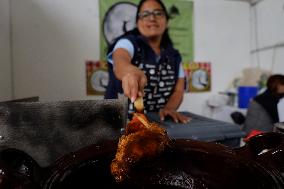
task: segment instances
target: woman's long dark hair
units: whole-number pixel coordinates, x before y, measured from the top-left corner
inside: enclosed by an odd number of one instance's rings
[[[161,7],[165,14],[167,22],[169,20],[169,16],[165,6],[161,0],[155,0]],[[137,6],[136,19],[136,23],[138,22],[140,10],[142,6],[147,0],[141,0]]]
[[[169,45],[173,45],[172,41],[168,33],[168,27],[164,32],[162,37],[161,44],[162,47],[165,47]],[[129,31],[128,31],[124,34],[115,39],[111,46],[110,45],[111,49],[117,41],[121,38],[127,35],[141,35],[141,34],[136,26],[135,28]],[[154,0],[160,5],[162,9],[165,13],[165,16],[167,21],[169,20],[169,16],[165,6],[161,0]],[[137,6],[136,19],[136,24],[138,21],[139,17],[139,13],[142,6],[147,0],[141,0]]]
[[[173,44],[168,33],[168,28],[167,28],[164,33],[162,37],[161,43],[161,47],[162,46],[172,45]],[[155,0],[161,7],[165,14],[166,20],[168,21],[170,17],[169,16],[169,15],[165,6],[161,0]],[[141,0],[138,5],[137,7],[136,18],[136,23],[138,22],[140,10],[143,4],[147,1],[149,0]],[[137,31],[139,35],[140,34],[139,30],[136,28],[135,27],[134,31],[137,35]]]

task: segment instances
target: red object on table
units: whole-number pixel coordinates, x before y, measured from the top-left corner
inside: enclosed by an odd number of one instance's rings
[[[244,142],[247,142],[250,138],[260,134],[264,133],[264,131],[258,130],[253,130],[244,138]]]

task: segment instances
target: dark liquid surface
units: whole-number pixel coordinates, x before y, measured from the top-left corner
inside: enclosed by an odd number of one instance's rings
[[[209,188],[213,189],[238,188],[255,188],[253,189],[283,188],[283,180],[254,162],[249,161],[236,157],[229,153],[222,151],[214,153],[201,149],[187,149],[183,147],[167,149],[164,153],[152,160],[146,160],[141,162],[131,169],[128,179],[122,183],[116,183],[110,172],[110,164],[114,156],[113,152],[103,156],[91,159],[85,160],[80,163],[71,166],[67,169],[63,171],[58,169],[57,176],[51,179],[49,183],[46,183],[45,188],[51,189],[68,188],[124,188],[128,189],[153,188],[184,188],[189,189],[193,188],[198,189]]]
[[[114,141],[100,145],[93,145],[62,157],[52,165],[46,168],[41,168],[37,164],[31,157],[24,153],[17,150],[8,150],[0,152],[0,158],[1,178],[0,188],[11,189],[47,189],[84,188],[135,189],[167,189],[171,188],[200,189],[240,189],[244,188],[265,189],[280,189],[284,188],[284,184],[283,177],[279,171],[283,165],[283,156],[280,139],[274,136],[273,140],[266,141],[266,139],[262,137],[257,140],[252,141],[249,146],[243,154],[234,150],[213,144],[201,142],[183,140],[173,141],[173,145],[155,158],[141,161],[133,166],[126,179],[121,183],[116,182],[110,171],[110,165],[115,155],[118,141]],[[267,152],[262,155],[256,155],[261,153],[265,148]],[[268,158],[272,160],[273,164],[269,164]],[[259,161],[260,156],[264,158]],[[269,166],[279,167],[277,169]],[[263,147],[258,147],[261,143]],[[271,156],[271,154],[276,154],[276,156]]]

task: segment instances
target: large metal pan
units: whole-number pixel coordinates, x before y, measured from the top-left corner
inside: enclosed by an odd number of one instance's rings
[[[59,159],[51,166],[44,168],[40,168],[29,156],[18,151],[2,151],[0,162],[1,169],[4,173],[1,175],[2,183],[8,183],[5,187],[16,188],[10,181],[16,182],[24,188],[37,188],[50,189],[73,188],[147,188],[186,188],[203,189],[203,188],[214,189],[233,188],[276,189],[284,188],[283,172],[284,164],[284,135],[280,133],[267,133],[253,137],[244,147],[236,149],[231,149],[225,146],[218,144],[192,140],[173,140],[173,147],[168,149],[161,155],[154,159],[142,162],[133,167],[128,179],[124,182],[120,184],[116,183],[110,172],[110,162],[114,157],[117,146],[117,141],[106,141],[83,148],[78,151],[66,155]],[[15,164],[12,160],[16,153],[18,159]]]

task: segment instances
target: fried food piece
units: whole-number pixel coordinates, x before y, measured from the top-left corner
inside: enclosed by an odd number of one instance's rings
[[[117,182],[122,182],[128,175],[131,168],[138,162],[144,159],[149,159],[154,157],[162,152],[165,148],[165,147],[169,145],[170,140],[167,135],[166,130],[161,127],[156,123],[148,121],[144,114],[135,113],[132,120],[127,124],[126,128],[125,133],[119,140],[118,147],[115,158],[111,164],[111,172]]]
[[[142,113],[144,112],[144,105],[143,98],[141,97],[137,97],[137,98],[134,102],[134,106],[137,112]]]

